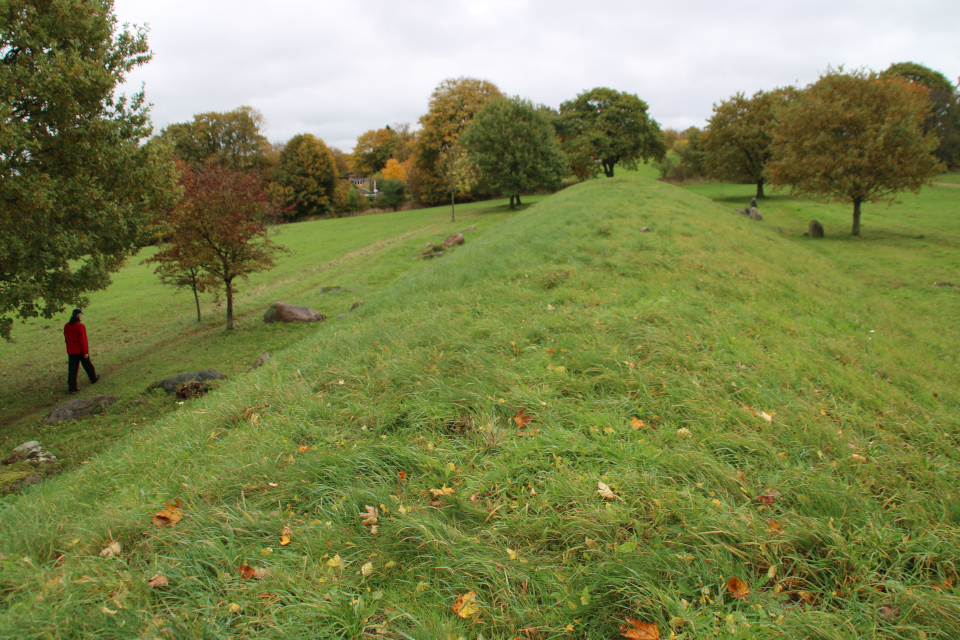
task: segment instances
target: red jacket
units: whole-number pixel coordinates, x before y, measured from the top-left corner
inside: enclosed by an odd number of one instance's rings
[[[88,355],[88,346],[86,332],[84,326],[80,321],[72,324],[68,323],[64,326],[64,335],[66,343],[67,353],[73,355]]]

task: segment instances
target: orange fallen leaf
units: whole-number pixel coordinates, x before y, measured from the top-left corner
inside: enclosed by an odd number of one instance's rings
[[[659,640],[660,637],[658,628],[656,624],[642,622],[633,618],[625,618],[627,624],[621,625],[620,629],[622,637],[634,640]]]
[[[284,546],[288,545],[291,541],[292,532],[291,528],[287,525],[285,525],[281,532],[280,546]]]
[[[781,531],[782,527],[776,520],[772,519],[767,519],[766,522],[770,528],[776,531]]]
[[[477,601],[477,597],[475,591],[471,591],[457,597],[452,607],[455,614],[464,619],[472,617],[479,612],[479,608]]]
[[[147,581],[147,586],[152,589],[154,589],[168,586],[168,581],[167,577],[161,574],[157,573]]]
[[[266,569],[262,568],[255,568],[246,564],[242,564],[238,567],[241,577],[244,579],[262,579],[266,574]]]
[[[522,429],[526,427],[528,423],[532,420],[532,416],[528,415],[525,415],[523,407],[513,416],[513,419],[516,424],[518,429]]]
[[[747,595],[749,594],[749,587],[746,583],[735,577],[731,577],[727,582],[726,586],[732,597],[741,600],[745,600]]]
[[[304,453],[310,450],[312,448],[308,446],[302,446],[298,447],[298,453]]]
[[[407,473],[404,471],[400,471],[398,474],[399,481],[402,482],[406,482],[407,480]]]
[[[430,492],[436,499],[445,495],[451,495],[455,494],[455,489],[444,486],[440,489],[429,489]]]
[[[635,430],[638,430],[646,425],[645,424],[644,421],[635,417],[630,420],[631,427]]]
[[[162,527],[177,524],[182,518],[182,512],[179,507],[183,504],[179,501],[173,503],[165,503],[166,509],[161,510],[154,514],[152,521],[155,527]]]

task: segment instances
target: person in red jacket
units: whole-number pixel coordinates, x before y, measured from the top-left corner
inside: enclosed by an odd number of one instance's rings
[[[77,378],[79,367],[81,363],[92,385],[101,378],[96,373],[93,365],[89,357],[89,352],[85,327],[80,321],[81,309],[74,309],[70,320],[64,327],[64,334],[68,356],[68,381],[69,393],[77,393],[79,390],[77,386]]]

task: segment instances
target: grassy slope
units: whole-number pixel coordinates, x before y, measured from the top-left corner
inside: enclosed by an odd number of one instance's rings
[[[80,386],[85,394],[116,394],[120,401],[107,413],[85,421],[47,426],[38,421],[66,397],[66,377],[62,330],[64,319],[36,320],[14,326],[14,343],[0,343],[0,451],[8,451],[24,441],[36,439],[71,466],[79,463],[134,427],[142,428],[174,405],[172,399],[139,396],[147,385],[172,374],[215,367],[229,377],[246,372],[259,353],[281,349],[315,332],[315,326],[293,325],[265,326],[259,318],[274,300],[311,306],[333,320],[353,303],[367,299],[407,270],[424,268],[423,262],[414,259],[426,241],[438,241],[453,231],[477,225],[467,236],[472,241],[510,215],[502,202],[459,205],[456,222],[451,222],[449,208],[426,209],[355,218],[299,223],[276,228],[274,240],[291,251],[278,256],[276,268],[242,281],[236,302],[237,331],[224,333],[224,311],[207,296],[201,298],[203,323],[197,324],[192,293],[163,287],[142,260],[154,252],[149,247],[118,273],[108,291],[93,293],[85,315],[93,361],[104,379],[93,389],[80,371]],[[341,285],[343,290],[323,296],[318,292],[321,285]]]
[[[691,637],[757,638],[958,637],[960,605],[953,585],[959,549],[957,483],[958,336],[942,319],[958,316],[960,296],[902,272],[901,255],[920,251],[905,237],[868,242],[829,237],[823,243],[771,231],[794,214],[763,204],[768,221],[755,224],[693,193],[636,178],[615,178],[571,187],[371,299],[345,322],[325,324],[266,368],[231,383],[69,474],[5,502],[0,529],[4,606],[0,635],[127,638],[166,628],[180,637],[363,637],[461,638],[511,638],[532,627],[528,637],[611,638],[627,615]],[[149,516],[174,497],[184,501],[184,520],[170,528],[152,528]],[[469,591],[479,594],[478,620],[461,620],[450,610],[455,598]],[[751,585],[747,601],[733,600],[723,587],[732,575]],[[381,509],[375,536],[356,516],[368,504]],[[243,580],[236,569],[243,562],[268,571],[261,581]],[[170,577],[170,587],[150,591],[143,582],[158,571]],[[96,557],[110,539],[123,545],[119,560]],[[933,222],[926,247],[956,231]],[[536,420],[520,431],[510,419],[521,407]],[[782,494],[770,507],[755,499],[766,488]],[[453,488],[433,507],[429,489]],[[597,482],[608,484],[619,498],[603,500]],[[291,545],[279,545],[284,525],[293,530]]]

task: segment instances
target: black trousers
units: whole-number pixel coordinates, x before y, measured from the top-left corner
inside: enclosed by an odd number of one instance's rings
[[[89,358],[85,358],[80,354],[68,354],[68,385],[69,391],[78,391],[77,380],[79,366],[82,365],[91,383],[97,382],[97,377],[94,366]]]

